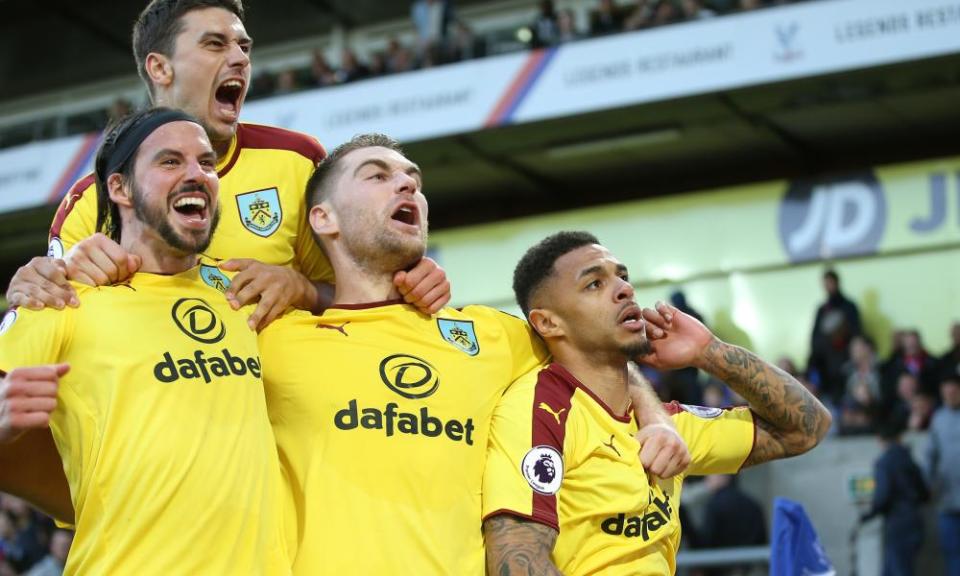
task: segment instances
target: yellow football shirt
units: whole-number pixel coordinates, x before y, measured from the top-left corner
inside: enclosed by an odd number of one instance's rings
[[[685,474],[651,483],[639,460],[639,444],[633,436],[639,426],[631,416],[618,416],[559,364],[551,364],[547,369],[525,376],[507,391],[496,410],[491,427],[488,459],[483,482],[483,518],[504,512],[548,525],[560,531],[551,557],[563,574],[673,575],[680,536],[678,508],[684,476],[737,472],[751,451],[755,433],[752,413],[746,408],[724,410],[673,404],[666,405],[678,430],[687,443],[692,461]]]
[[[298,523],[287,533],[295,539],[294,574],[352,574],[483,575],[480,493],[490,417],[505,388],[517,378],[542,363],[546,352],[523,321],[491,308],[473,306],[458,310],[447,308],[430,317],[401,302],[377,305],[329,309],[320,317],[297,311],[274,322],[261,333],[260,342],[269,410]]]
[[[204,255],[215,260],[235,258],[252,258],[268,264],[290,266],[314,281],[333,282],[333,273],[326,258],[315,242],[308,222],[305,195],[306,184],[316,165],[325,155],[325,151],[315,139],[303,134],[274,127],[240,123],[228,152],[219,162],[221,220],[209,248]],[[89,175],[76,183],[63,199],[51,226],[49,255],[60,257],[76,243],[96,232],[97,196],[94,175]]]
[[[61,380],[50,428],[62,459],[76,514],[76,535],[66,567],[66,574],[290,574],[281,515],[285,500],[277,453],[266,408],[256,336],[246,325],[246,313],[231,310],[220,292],[206,284],[217,269],[207,269],[204,281],[199,267],[175,276],[136,273],[126,284],[96,288],[75,284],[82,306],[61,311],[16,309],[8,313],[0,327],[0,369],[7,372],[18,367],[65,362],[71,369]]]

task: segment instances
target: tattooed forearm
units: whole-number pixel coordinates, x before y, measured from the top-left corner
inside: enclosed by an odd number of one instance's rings
[[[759,417],[757,421],[758,431],[756,447],[745,464],[750,465],[799,454],[807,451],[816,445],[828,431],[831,419],[829,411],[796,379],[744,349],[715,340],[705,350],[700,367],[723,381],[747,400],[752,411]]]
[[[525,575],[530,576],[561,576],[551,559],[551,554],[558,534],[556,530],[550,527],[536,522],[528,521],[510,515],[502,514],[484,520],[483,527],[486,550],[487,574],[493,576]]]

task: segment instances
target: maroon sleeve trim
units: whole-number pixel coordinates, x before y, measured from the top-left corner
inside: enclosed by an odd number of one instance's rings
[[[532,428],[531,447],[544,446],[552,446],[562,455],[564,451],[566,425],[571,407],[572,396],[576,388],[568,383],[561,373],[556,372],[557,364],[553,364],[540,372],[535,386],[531,416]],[[539,518],[543,523],[559,525],[556,494],[544,494],[533,491],[531,509],[535,518]]]
[[[94,184],[95,180],[95,175],[91,173],[77,181],[63,198],[58,208],[49,232],[48,240],[55,237],[59,239],[65,220],[73,209],[83,196],[84,192]],[[93,189],[95,194],[95,186]]]
[[[240,124],[238,128],[238,137],[242,135],[242,140],[238,140],[238,147],[254,149],[276,149],[289,150],[297,153],[317,164],[326,156],[326,152],[322,145],[314,138],[306,134],[271,126],[251,124]]]
[[[737,471],[737,475],[742,471],[745,464],[749,460],[753,453],[756,447],[758,430],[757,423],[756,421],[758,416],[752,409],[750,412],[752,417],[753,429],[753,436],[751,448],[749,452],[740,466]]]
[[[485,515],[482,520],[484,521],[495,516],[502,515],[508,515],[517,517],[521,519],[542,524],[554,529],[559,533],[560,529],[558,524],[554,520],[534,515],[528,515],[507,509],[499,509]]]

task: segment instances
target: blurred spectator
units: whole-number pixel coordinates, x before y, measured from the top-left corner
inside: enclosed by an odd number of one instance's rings
[[[655,9],[653,21],[653,26],[660,26],[675,23],[681,21],[683,17],[674,0],[660,0]]]
[[[486,55],[485,45],[482,39],[478,38],[467,24],[461,20],[457,20],[453,27],[453,31],[448,43],[448,61],[453,62],[482,57]]]
[[[112,122],[117,121],[129,115],[133,112],[133,105],[127,100],[123,98],[116,98],[110,106],[107,112],[109,121]]]
[[[933,416],[927,441],[926,470],[931,489],[938,506],[938,521],[939,539],[946,566],[946,573],[950,576],[960,576],[960,442],[956,439],[960,438],[960,376],[953,375],[943,380],[939,386],[943,403]]]
[[[341,64],[340,69],[336,75],[338,81],[342,83],[351,82],[369,77],[370,73],[369,69],[359,61],[354,52],[347,47],[341,54]]]
[[[285,70],[277,75],[276,86],[274,92],[275,95],[282,95],[291,93],[297,91],[299,87],[297,80],[295,70]]]
[[[558,12],[557,18],[558,30],[558,43],[564,43],[576,41],[584,35],[577,30],[575,15],[571,9],[565,9]]]
[[[445,43],[447,38],[449,25],[453,18],[453,8],[449,0],[416,0],[411,6],[411,15],[417,35],[417,54],[420,59],[425,59],[429,53],[435,61],[435,55],[445,50]]]
[[[829,398],[838,405],[845,392],[843,366],[849,359],[849,345],[852,338],[862,333],[862,328],[859,311],[856,305],[841,292],[839,277],[835,271],[827,270],[823,275],[823,285],[828,299],[818,307],[811,336],[811,351],[807,372],[814,372],[823,395]]]
[[[624,14],[622,10],[616,6],[613,0],[600,0],[599,4],[596,10],[591,12],[590,17],[590,36],[597,36],[621,32],[624,26]]]
[[[910,410],[907,421],[907,428],[911,431],[926,431],[929,427],[936,408],[936,398],[926,393],[921,392],[915,395],[910,404]]]
[[[950,375],[960,375],[960,322],[954,322],[951,326],[950,332],[951,348],[944,353],[938,360],[937,365],[938,379],[942,379]]]
[[[706,477],[705,482],[711,494],[706,504],[702,526],[699,530],[699,544],[705,548],[722,548],[763,545],[767,543],[766,523],[762,508],[756,500],[745,493],[739,488],[736,475],[712,475]],[[749,567],[734,567],[708,571],[709,576],[725,576],[741,573]]]
[[[845,378],[844,396],[840,408],[841,417],[839,431],[843,434],[860,434],[872,432],[879,412],[880,402],[880,374],[872,345],[869,340],[861,336],[853,337],[850,346],[850,359],[843,367]]]
[[[73,533],[65,530],[58,529],[54,531],[51,537],[49,552],[40,562],[33,566],[25,576],[62,576],[64,568],[73,538]]]
[[[397,38],[391,38],[388,42],[386,53],[387,65],[389,73],[396,73],[408,71],[414,69],[414,61],[413,56],[408,48],[402,45]]]
[[[799,373],[795,364],[792,359],[786,356],[782,356],[776,361],[775,365],[780,369],[792,376],[797,377]]]
[[[368,66],[371,76],[381,76],[387,74],[388,72],[387,58],[384,52],[380,51],[375,51],[371,57]]]
[[[681,0],[680,5],[683,20],[693,20],[709,18],[717,16],[716,12],[704,6],[704,0]]]
[[[739,7],[741,11],[749,11],[761,8],[762,4],[760,0],[740,0],[740,4]]]
[[[657,9],[657,0],[638,0],[635,6],[624,21],[624,29],[629,30],[636,30],[651,27],[654,25]]]
[[[554,45],[559,43],[560,34],[557,14],[552,0],[540,0],[538,13],[531,26],[532,37],[530,45],[534,48],[540,48]]]
[[[914,375],[918,382],[920,391],[936,397],[938,392],[936,388],[938,365],[937,360],[930,356],[924,348],[919,332],[912,329],[900,331],[898,348],[883,367],[882,390],[883,395],[891,398],[895,396],[894,390],[902,373],[908,372]]]
[[[16,571],[24,571],[42,559],[46,553],[49,530],[49,521],[42,521],[40,515],[32,510],[24,500],[4,494],[0,496],[0,514],[6,517],[7,529],[0,529],[0,556],[4,556],[6,562]]]
[[[884,451],[875,463],[874,476],[875,488],[870,509],[861,517],[861,522],[865,522],[877,516],[883,516],[883,576],[910,576],[914,574],[916,559],[922,545],[924,535],[921,505],[929,500],[929,492],[923,477],[908,448],[901,444],[900,439],[903,430],[902,423],[894,420],[888,420],[881,425],[879,436]]]
[[[319,49],[314,49],[311,64],[311,79],[314,86],[320,87],[332,85],[337,83],[337,73],[330,65],[324,53]]]
[[[699,372],[694,366],[665,373],[665,381],[672,391],[671,398],[686,404],[702,404],[702,392],[699,381]],[[702,323],[704,322],[703,316],[689,305],[684,293],[679,289],[673,291],[669,296],[670,303],[679,310],[693,317]]]

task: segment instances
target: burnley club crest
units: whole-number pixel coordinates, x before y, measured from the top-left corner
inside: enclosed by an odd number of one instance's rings
[[[236,197],[240,218],[245,228],[257,235],[267,237],[274,233],[278,228],[282,219],[282,211],[277,188],[272,188],[241,194]]]
[[[437,321],[439,330],[443,339],[462,351],[471,356],[476,356],[479,352],[479,343],[474,330],[474,326],[472,321],[439,318]]]

